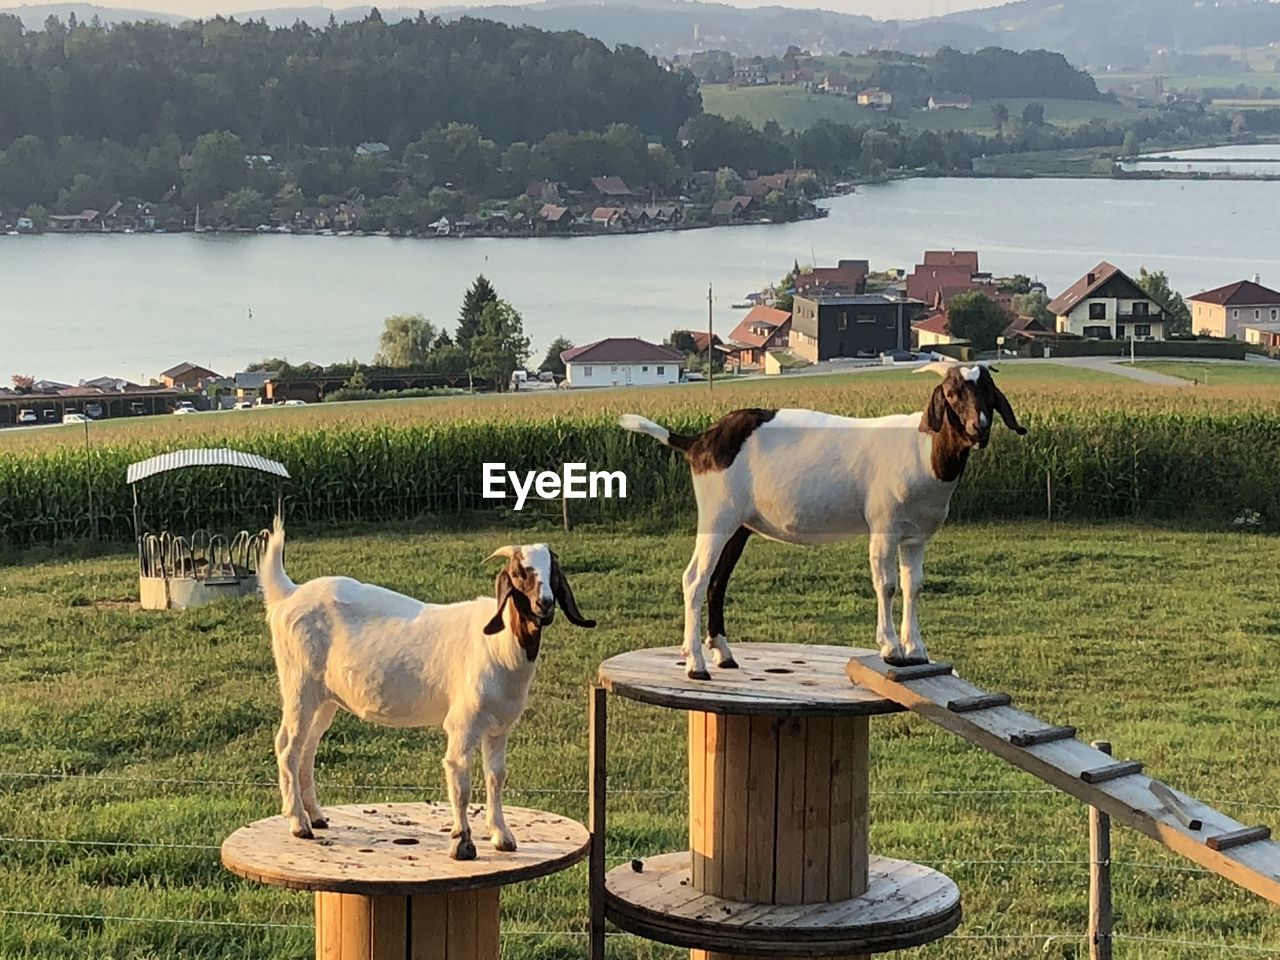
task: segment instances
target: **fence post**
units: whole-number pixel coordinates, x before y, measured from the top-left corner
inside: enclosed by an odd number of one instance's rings
[[[590,758],[589,781],[589,818],[591,841],[589,856],[589,931],[588,960],[605,960],[605,874],[607,763],[606,731],[607,727],[607,695],[605,689],[594,685],[589,692],[589,748]]]
[[[1112,960],[1112,935],[1113,921],[1112,904],[1110,816],[1093,807],[1089,807],[1090,864],[1090,893],[1088,939],[1090,960]],[[1091,746],[1108,755],[1112,754],[1111,744],[1106,741],[1094,741]]]
[[[1052,520],[1053,502],[1052,477],[1051,471],[1046,469],[1046,488],[1047,520]]]

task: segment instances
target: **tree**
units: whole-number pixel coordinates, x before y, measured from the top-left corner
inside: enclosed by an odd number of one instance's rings
[[[539,367],[539,371],[549,371],[558,376],[562,376],[566,374],[565,364],[559,355],[575,346],[567,337],[557,337],[550,345]]]
[[[522,318],[510,303],[496,299],[485,305],[480,315],[478,328],[470,343],[469,354],[473,373],[490,380],[495,391],[503,391],[509,388],[512,373],[524,365],[529,355],[529,339],[524,336]]]
[[[1031,278],[1024,274],[1014,274],[999,281],[998,286],[999,292],[1018,294],[1026,294],[1030,292],[1031,288]]]
[[[14,374],[11,379],[12,384],[15,391],[21,394],[25,394],[30,393],[34,385],[34,377],[29,375],[24,375]]]
[[[1003,102],[995,102],[991,108],[991,115],[999,130],[1003,130],[1004,125],[1008,122],[1010,116],[1008,108]]]
[[[426,366],[438,336],[435,326],[420,314],[399,314],[386,318],[379,340],[379,348],[373,359],[374,366],[397,368],[421,368]]]
[[[687,355],[699,353],[696,341],[692,333],[687,330],[674,330],[668,338],[666,342],[673,348]]]
[[[498,300],[496,292],[486,277],[481,273],[476,278],[464,296],[464,300],[460,312],[458,325],[454,341],[465,352],[469,352],[471,341],[478,329],[481,316],[486,306]]]
[[[245,187],[227,194],[225,200],[227,217],[235,227],[253,227],[265,223],[270,219],[271,211],[270,201],[258,191],[251,188]]]
[[[1137,156],[1140,151],[1140,141],[1137,134],[1131,130],[1125,134],[1121,151],[1121,155],[1127,157],[1132,157]]]
[[[742,194],[744,187],[742,179],[732,167],[725,166],[718,169],[715,176],[716,194],[723,198],[728,198]]]
[[[266,358],[249,364],[245,367],[246,372],[274,372],[288,369],[290,365],[286,358]]]
[[[30,135],[17,138],[0,155],[0,198],[14,204],[33,204],[51,201],[56,197],[57,183],[52,176],[51,159],[43,143],[37,136]]]
[[[1022,118],[1025,123],[1031,126],[1036,127],[1043,126],[1045,122],[1045,108],[1043,104],[1036,101],[1032,101],[1025,106],[1022,112]]]
[[[1166,311],[1168,318],[1165,329],[1166,334],[1190,334],[1192,325],[1190,310],[1181,294],[1171,288],[1166,273],[1162,271],[1149,272],[1142,266],[1137,277],[1137,283],[1148,296]]]
[[[970,340],[975,350],[993,350],[996,346],[996,339],[1009,324],[1010,318],[1001,305],[983,293],[972,291],[958,295],[952,299],[948,307],[951,335]]]
[[[1034,291],[1015,295],[1012,300],[1013,311],[1020,316],[1032,317],[1048,330],[1054,330],[1056,325],[1054,315],[1048,309],[1049,298],[1043,291]]]
[[[247,167],[245,162],[246,148],[241,138],[230,132],[223,131],[203,135],[197,139],[191,157],[191,168],[185,187],[184,194],[189,202],[206,204],[211,203],[244,186],[247,175]]]

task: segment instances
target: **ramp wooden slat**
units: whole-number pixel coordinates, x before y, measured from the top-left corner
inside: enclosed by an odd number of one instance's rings
[[[1012,734],[1009,739],[1014,746],[1025,747],[1068,739],[1074,739],[1077,732],[1074,726],[1047,726],[1034,730],[1029,730]]]
[[[1280,844],[1257,833],[1244,834],[1240,845],[1215,850],[1205,840],[1238,834],[1251,828],[1189,796],[1182,801],[1185,816],[1202,821],[1202,831],[1190,831],[1151,791],[1152,778],[1138,772],[1100,783],[1087,783],[1081,773],[1113,765],[1113,758],[1075,739],[1060,739],[1021,747],[1010,741],[1016,736],[1046,728],[1045,722],[1010,705],[971,713],[955,713],[947,709],[948,702],[987,695],[983,690],[957,676],[917,674],[915,679],[890,679],[891,668],[877,656],[859,656],[849,661],[846,672],[854,683],[878,695],[894,701],[1146,835],[1179,854],[1274,903],[1280,904]]]

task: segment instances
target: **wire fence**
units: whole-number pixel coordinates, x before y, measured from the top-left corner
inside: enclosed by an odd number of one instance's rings
[[[0,918],[102,923],[151,924],[175,927],[312,931],[313,924],[189,917],[155,916],[0,908]],[[226,787],[244,789],[277,789],[274,780],[147,776],[119,774],[0,770],[0,781],[73,782],[133,787]],[[221,846],[217,843],[8,835],[0,835],[0,847],[73,848],[89,851],[168,850],[198,853],[215,858]],[[1118,943],[1280,957],[1280,945],[1246,944],[1116,932],[1112,939]],[[1023,857],[1005,858],[945,857],[918,861],[926,865],[945,868],[982,867],[1089,868],[1088,859]],[[1051,787],[983,787],[973,788],[910,790],[872,790],[872,795],[960,797],[1033,796],[1061,793]],[[1043,952],[1056,943],[1083,943],[1088,937],[1082,932],[1033,933],[954,933],[945,939],[954,941],[1039,943]],[[1202,867],[1134,860],[1112,859],[1108,864],[1114,868],[1204,876],[1214,873]],[[409,790],[417,792],[435,789],[435,785],[416,783],[352,783],[326,785],[329,790]],[[585,938],[588,932],[569,929],[547,930],[510,930],[503,930],[504,939]],[[587,796],[585,787],[507,789],[508,794]],[[610,796],[630,794],[641,797],[686,797],[684,790],[614,788]],[[605,859],[610,866],[625,863],[652,851],[614,849]],[[1212,800],[1213,805],[1276,810],[1280,805],[1249,800]],[[609,938],[634,938],[633,934],[610,931]]]

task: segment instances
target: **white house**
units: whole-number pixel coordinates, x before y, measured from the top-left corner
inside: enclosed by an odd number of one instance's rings
[[[636,338],[606,338],[587,345],[566,350],[560,356],[566,367],[566,381],[571,388],[631,385],[653,385],[678,383],[680,375],[680,365],[684,358],[681,352],[670,347],[658,345]]]
[[[1114,265],[1103,261],[1048,305],[1047,309],[1056,317],[1056,332],[1094,339],[1115,339],[1164,340],[1167,317],[1162,305],[1154,300],[1134,281]]]

